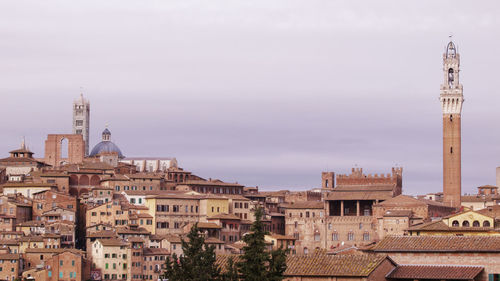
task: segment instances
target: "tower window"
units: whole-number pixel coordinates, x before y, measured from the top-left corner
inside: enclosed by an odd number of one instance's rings
[[[453,147],[450,147],[450,153],[453,153]]]
[[[453,120],[453,116],[451,114],[450,116],[450,122],[454,121]]]
[[[448,83],[450,88],[452,88],[454,80],[454,71],[451,67],[448,72]]]

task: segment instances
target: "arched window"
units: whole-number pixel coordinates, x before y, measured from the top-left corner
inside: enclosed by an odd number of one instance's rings
[[[448,72],[448,83],[450,88],[453,87],[454,77],[454,71],[451,67]]]
[[[64,138],[62,138],[60,142],[61,142],[60,149],[60,158],[63,159],[67,159],[68,157],[69,143],[68,139]]]
[[[455,219],[452,223],[452,227],[459,227],[459,222],[456,220]]]
[[[469,221],[465,220],[464,222],[463,220],[462,227],[469,227],[470,225]]]
[[[480,225],[479,221],[475,220],[474,222],[473,220],[473,227],[480,227]]]
[[[490,222],[488,221],[484,221],[483,223],[483,227],[490,227]]]
[[[365,241],[369,241],[370,239],[370,234],[367,232],[366,231],[363,235],[363,240]]]
[[[335,231],[332,235],[332,240],[334,241],[338,241],[339,239],[338,233],[336,232]]]
[[[304,250],[304,254],[308,254],[308,248],[306,247],[305,246],[303,252]]]
[[[350,241],[354,240],[354,233],[353,232],[349,232],[347,236],[348,239],[346,240]]]
[[[314,236],[314,240],[316,241],[320,241],[320,233],[315,233]]]

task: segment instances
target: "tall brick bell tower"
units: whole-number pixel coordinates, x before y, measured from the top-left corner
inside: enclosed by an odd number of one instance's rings
[[[443,182],[444,204],[458,208],[461,204],[461,115],[463,100],[463,87],[459,82],[460,60],[460,56],[454,43],[451,41],[447,44],[443,59],[444,82],[441,86],[440,100],[443,114]]]

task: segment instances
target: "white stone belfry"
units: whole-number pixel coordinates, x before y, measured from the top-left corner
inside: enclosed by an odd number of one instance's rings
[[[447,46],[444,54],[443,55],[443,64],[444,82],[441,86],[441,91],[440,98],[443,114],[461,114],[462,106],[464,100],[463,97],[463,86],[459,83],[460,60],[460,56],[454,43],[450,41]]]
[[[90,115],[90,102],[84,98],[82,93],[80,97],[73,102],[73,115],[72,134],[78,134],[82,135],[85,143],[85,156],[89,156],[89,137]]]

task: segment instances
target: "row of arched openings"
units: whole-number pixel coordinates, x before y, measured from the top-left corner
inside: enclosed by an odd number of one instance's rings
[[[469,221],[468,220],[464,220],[462,223],[462,227],[470,227],[471,225]],[[472,222],[472,227],[481,227],[481,223],[478,221],[476,220]],[[452,227],[460,227],[460,225],[459,221],[455,220],[452,223]],[[491,226],[489,221],[484,221],[482,225],[484,227],[489,227]]]

